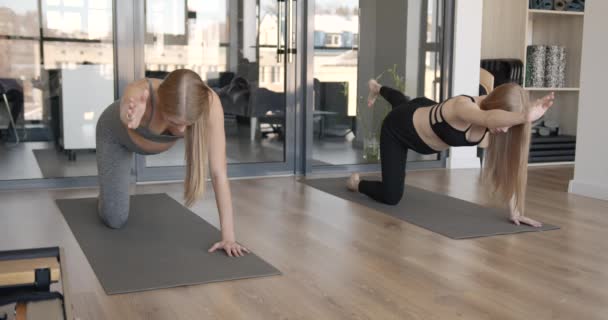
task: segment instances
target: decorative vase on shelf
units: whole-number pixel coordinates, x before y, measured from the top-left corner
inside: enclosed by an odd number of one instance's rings
[[[562,46],[552,45],[547,47],[546,57],[545,78],[545,87],[552,88],[556,88],[565,87],[566,56],[566,49]]]
[[[547,47],[543,45],[531,45],[527,47],[526,79],[526,87],[543,87],[545,84],[545,70]]]

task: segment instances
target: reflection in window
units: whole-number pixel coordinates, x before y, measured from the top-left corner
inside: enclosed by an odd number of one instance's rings
[[[112,37],[112,4],[111,0],[80,1],[42,1],[42,10],[45,21],[44,35],[48,37],[54,37],[76,39],[87,39],[110,40]]]
[[[364,160],[359,149],[355,147],[352,142],[357,133],[356,124],[357,108],[359,44],[359,1],[355,0],[342,1],[328,0],[316,0],[315,4],[314,27],[314,76],[313,147],[313,165],[320,164],[345,164],[358,163]]]
[[[388,103],[382,99],[377,100],[374,108],[368,108],[366,103],[368,78],[377,78],[382,84],[397,88],[411,97],[424,96],[437,100],[440,92],[440,54],[442,49],[438,22],[442,8],[438,6],[441,0],[395,1],[389,8],[380,1],[340,0],[316,0],[314,19],[314,55],[313,156],[313,165],[335,165],[369,163],[377,163],[379,158],[376,151],[381,123],[389,109]],[[427,160],[411,151],[407,161]]]
[[[440,33],[441,31],[441,21],[439,13],[442,11],[442,1],[434,0],[425,0],[427,8],[426,17],[426,43],[424,46],[425,55],[424,56],[424,95],[434,100],[440,100],[440,89],[441,73],[440,54],[442,49]]]
[[[36,121],[43,120],[43,104],[42,97],[49,88],[36,88],[31,83],[31,79],[38,79],[52,69],[73,68],[84,62],[101,65],[105,76],[113,77],[112,29],[111,24],[112,11],[111,0],[80,1],[56,0],[41,1],[43,14],[43,33],[40,39],[38,1],[20,1],[2,6],[0,1],[0,35],[10,39],[14,37],[28,37],[28,39],[1,41],[0,46],[3,53],[0,70],[2,77],[19,78],[24,84],[24,110],[23,115],[25,121]],[[42,43],[44,56],[40,59]]]
[[[3,36],[19,36],[32,37],[39,36],[39,26],[38,7],[37,0],[22,0],[18,1],[8,0],[0,0],[0,34]]]
[[[217,94],[223,104],[227,144],[227,163],[262,162],[281,162],[285,160],[284,141],[286,107],[285,98],[285,59],[279,59],[277,41],[279,30],[284,30],[285,20],[277,17],[278,2],[274,0],[242,1],[216,0],[189,0],[178,3],[174,1],[146,0],[145,65],[147,77],[164,78],[167,73],[179,68],[187,68],[195,71]],[[177,147],[162,155],[146,156],[146,167],[183,166],[183,150]]]
[[[226,48],[228,44],[227,5],[228,1],[207,0],[201,1],[176,1],[146,0],[146,23],[145,58],[146,70],[150,72],[160,71],[169,72],[178,68],[188,68],[197,72],[203,80],[217,77],[218,72],[227,70],[228,57]]]
[[[0,107],[0,164],[14,163],[23,165],[16,168],[0,167],[0,180],[51,178],[96,175],[94,130],[97,119],[102,110],[114,100],[114,76],[112,14],[112,0],[32,0],[6,1],[0,0],[0,81],[9,101],[10,108]],[[83,85],[96,89],[88,95],[89,100],[83,97]],[[20,148],[2,149],[6,144],[19,143]],[[7,126],[3,121],[12,118],[16,124]],[[49,164],[58,170],[46,171],[44,163]],[[81,139],[76,144],[72,138]],[[5,156],[14,159],[8,162]],[[68,151],[60,152],[57,147]],[[77,157],[75,149],[80,150]]]

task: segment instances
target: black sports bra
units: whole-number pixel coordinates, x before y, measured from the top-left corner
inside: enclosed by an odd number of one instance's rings
[[[444,142],[449,145],[454,147],[463,146],[473,146],[479,144],[484,138],[487,133],[487,128],[480,140],[479,141],[473,142],[468,141],[465,134],[471,129],[472,125],[470,126],[464,131],[459,130],[451,126],[444,118],[442,111],[444,105],[449,99],[437,105],[431,107],[429,114],[429,119],[430,125],[435,134]],[[475,103],[474,97],[462,95],[469,98]],[[437,115],[438,112],[441,119],[441,123]],[[435,124],[432,120],[434,116]]]
[[[181,138],[181,137],[165,134],[158,134],[153,132],[148,128],[154,116],[156,106],[155,105],[155,101],[153,87],[151,81],[147,79],[149,87],[149,93],[151,101],[151,111],[150,116],[146,124],[143,123],[135,129],[133,129],[143,137],[147,139],[155,142],[164,143],[172,142],[177,140]]]

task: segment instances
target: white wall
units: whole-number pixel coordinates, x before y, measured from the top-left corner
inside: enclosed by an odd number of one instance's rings
[[[608,117],[608,107],[606,103],[606,77],[608,73],[608,62],[605,57],[608,47],[606,39],[606,30],[608,30],[608,22],[605,14],[608,10],[608,0],[587,0],[586,4],[584,22],[582,58],[579,104],[576,157],[574,179],[570,183],[570,192],[591,197],[608,200],[608,151],[606,145],[606,132]]]
[[[477,96],[479,92],[479,76],[481,49],[482,25],[483,5],[482,0],[456,0],[455,16],[453,78],[453,95],[459,95],[463,94]],[[477,147],[458,147],[454,148],[450,148],[450,155],[447,160],[447,164],[449,168],[479,168],[480,164],[476,154]]]
[[[257,61],[257,34],[258,30],[257,21],[257,12],[256,3],[253,1],[244,1],[243,4],[243,45],[241,49],[244,57],[250,61]]]
[[[238,43],[238,0],[228,0],[227,7],[227,11],[229,14],[229,47],[233,50],[228,50],[229,54],[228,65],[228,70],[235,72],[237,71],[238,63],[238,50],[234,49],[239,48]]]

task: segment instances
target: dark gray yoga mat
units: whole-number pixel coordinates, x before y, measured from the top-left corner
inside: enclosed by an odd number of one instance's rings
[[[96,153],[86,150],[77,152],[77,156],[75,161],[68,160],[68,156],[53,148],[49,149],[37,149],[33,150],[36,160],[44,178],[58,178],[67,177],[90,176],[97,176]]]
[[[107,294],[116,294],[229,280],[276,275],[281,274],[278,270],[254,254],[236,258],[229,257],[223,252],[207,253],[213,242],[220,240],[220,231],[170,197],[165,194],[146,194],[132,196],[129,220],[122,229],[114,230],[106,227],[97,216],[96,208],[97,198],[73,199],[60,199],[56,202]]]
[[[352,201],[453,239],[461,239],[526,232],[555,230],[560,227],[545,224],[540,229],[522,225],[518,226],[509,221],[507,211],[496,208],[483,207],[470,202],[406,185],[403,199],[397,206],[391,206],[380,203],[362,194],[348,191],[345,186],[346,178],[324,178],[303,180],[302,182],[312,187],[346,200]]]

